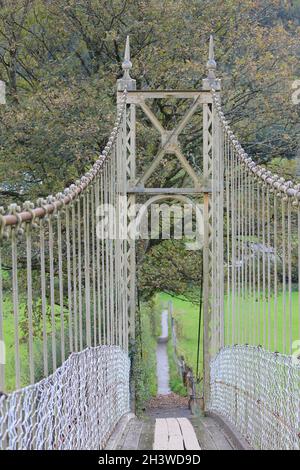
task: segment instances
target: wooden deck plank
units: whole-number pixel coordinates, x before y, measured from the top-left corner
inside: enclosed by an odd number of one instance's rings
[[[231,444],[228,440],[223,431],[213,419],[209,417],[205,417],[205,418],[202,422],[204,428],[209,435],[210,435],[218,450],[232,450],[232,447],[233,448]]]
[[[172,434],[174,435],[169,436],[169,445],[168,450],[184,450],[184,445],[182,435],[178,435]]]
[[[201,450],[199,443],[192,424],[188,419],[183,417],[179,418],[173,418],[156,418],[155,424],[153,450]]]
[[[182,435],[178,420],[176,419],[178,418],[166,418],[166,419],[168,430],[169,437],[174,435],[179,437]]]
[[[179,423],[181,430],[183,438],[185,450],[201,450],[199,443],[192,424],[191,423],[187,418],[176,418]]]
[[[184,446],[182,434],[180,426],[178,421],[177,418],[168,418],[166,419],[168,428],[169,450],[184,450]]]
[[[139,442],[141,434],[142,428],[142,422],[136,419],[134,419],[130,424],[129,429],[124,441],[123,448],[123,449],[130,450],[137,450],[139,446]]]
[[[168,435],[168,429],[167,420],[164,418],[157,418],[155,421],[155,435],[159,435],[164,434]]]
[[[208,450],[218,450],[217,447],[212,439],[211,435],[207,432],[203,426],[200,426],[200,427],[196,429],[196,431],[200,445],[201,449]]]
[[[143,424],[141,436],[139,443],[139,450],[151,450],[153,449],[154,437],[154,427],[152,423],[147,421],[146,423],[144,420]]]
[[[153,450],[168,450],[169,445],[167,420],[163,418],[157,418],[155,421],[154,442],[153,446]]]

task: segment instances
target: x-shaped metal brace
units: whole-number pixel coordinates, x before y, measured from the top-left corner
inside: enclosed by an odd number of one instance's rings
[[[178,159],[182,166],[192,179],[197,188],[201,183],[198,176],[190,164],[182,153],[178,139],[178,137],[198,107],[200,102],[200,94],[194,101],[188,110],[187,110],[182,119],[172,130],[166,130],[151,110],[146,104],[144,100],[139,101],[140,106],[153,125],[159,132],[161,136],[161,145],[156,156],[151,164],[140,179],[138,180],[137,185],[144,185],[153,173],[163,158],[165,154],[174,154]]]

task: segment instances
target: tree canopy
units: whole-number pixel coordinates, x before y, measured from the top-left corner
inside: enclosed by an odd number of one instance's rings
[[[266,163],[294,158],[297,152],[299,128],[299,107],[293,105],[291,98],[291,84],[299,75],[299,36],[300,2],[277,0],[213,1],[202,0],[0,0],[0,78],[7,83],[7,106],[0,106],[0,184],[1,206],[16,200],[34,199],[60,190],[78,177],[90,166],[105,143],[115,115],[116,80],[121,76],[121,66],[126,35],[131,35],[132,76],[137,80],[138,88],[159,89],[200,88],[205,75],[209,34],[214,34],[218,76],[222,81],[222,99],[231,122],[245,148],[256,160]],[[145,117],[139,116],[138,131],[138,149],[142,167],[151,160],[157,149],[158,138]],[[192,164],[201,168],[201,120],[195,116],[182,138],[185,151]],[[152,106],[165,127],[172,126],[182,114],[187,103],[152,102]],[[155,172],[151,182],[156,185],[181,184],[184,177],[175,159],[164,162],[164,171]]]

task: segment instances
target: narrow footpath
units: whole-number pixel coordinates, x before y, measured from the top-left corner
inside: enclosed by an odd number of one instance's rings
[[[143,420],[133,417],[128,423],[116,447],[121,450],[150,450],[154,449],[175,450],[190,450],[194,449],[219,450],[233,450],[237,448],[230,435],[211,417],[199,415],[193,415],[188,405],[188,397],[182,397],[171,392],[170,386],[168,354],[167,348],[168,342],[168,309],[163,309],[161,316],[161,335],[158,339],[156,352],[157,364],[157,396],[150,400]]]

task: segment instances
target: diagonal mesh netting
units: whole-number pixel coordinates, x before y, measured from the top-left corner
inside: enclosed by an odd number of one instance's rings
[[[72,449],[103,449],[115,426],[123,414],[129,411],[129,378],[130,362],[126,353],[116,346],[101,346],[87,349],[79,353],[73,353],[55,373],[38,383],[0,398],[0,449],[59,449],[63,450]]]
[[[279,449],[300,449],[300,363],[296,364],[291,356],[273,353],[267,351],[260,347],[244,346],[224,347],[211,363],[211,397],[210,410],[219,413],[229,419],[240,431],[246,438],[252,447],[256,449],[274,450]]]

